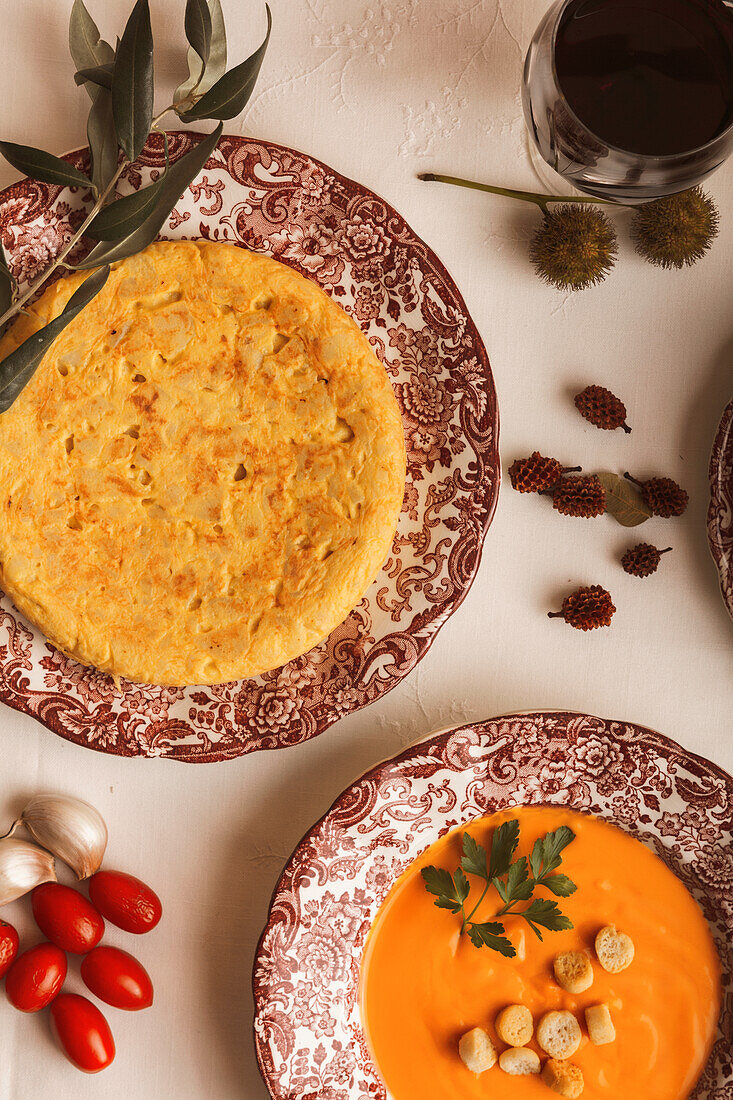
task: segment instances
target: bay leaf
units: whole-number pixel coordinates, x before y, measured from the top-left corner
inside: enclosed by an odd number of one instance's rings
[[[266,3],[267,29],[264,40],[255,52],[246,60],[226,73],[189,109],[179,114],[186,123],[206,119],[230,119],[241,113],[252,95],[268,45],[272,24],[270,6]]]
[[[157,198],[152,210],[139,227],[122,240],[114,241],[100,241],[82,263],[75,265],[81,271],[104,263],[111,263],[128,257],[142,250],[155,240],[168,217],[183,193],[198,175],[214,150],[224,128],[221,122],[212,134],[206,136],[192,149],[168,168],[164,176],[157,183]]]
[[[202,66],[201,60],[193,47],[189,48],[187,57],[189,76],[176,90],[173,103],[179,103],[188,97],[194,88],[203,95],[226,72],[227,54],[226,31],[220,0],[208,0],[208,6],[211,19],[211,34],[207,64]]]
[[[630,527],[637,526],[650,518],[652,514],[651,510],[631,483],[617,474],[605,471],[595,474],[601,482],[606,492],[606,512],[614,517],[621,526]]]
[[[33,179],[57,185],[82,186],[88,187],[91,181],[82,172],[66,161],[40,149],[4,141],[0,141],[0,152],[9,163],[19,171]]]
[[[40,330],[29,337],[14,351],[0,362],[0,414],[9,409],[34,374],[44,355],[58,335],[89,303],[99,292],[107,281],[110,268],[106,266],[95,272],[74,292],[61,314]]]
[[[145,144],[152,125],[154,86],[153,41],[148,0],[138,0],[128,20],[117,50],[112,87],[113,114],[118,141],[130,162],[134,162]]]
[[[92,182],[98,194],[104,191],[117,170],[119,151],[113,117],[111,92],[99,86],[95,91],[87,122],[87,135],[91,159],[91,174]]]
[[[86,8],[83,0],[74,0],[70,19],[69,34],[70,51],[77,70],[82,70],[114,62],[115,53],[112,47],[102,39],[96,24]],[[87,90],[91,97],[94,89],[87,84]]]
[[[79,70],[75,74],[75,84],[80,85],[86,82],[111,90],[114,70],[114,65],[112,63]]]

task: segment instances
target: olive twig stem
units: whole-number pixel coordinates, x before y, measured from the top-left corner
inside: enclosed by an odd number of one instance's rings
[[[482,191],[535,204],[547,215],[549,203],[571,203],[618,206],[623,205],[612,201],[583,196],[556,196],[521,190],[500,187],[469,180],[464,178],[428,172],[418,174],[417,178],[423,181],[444,183]]]

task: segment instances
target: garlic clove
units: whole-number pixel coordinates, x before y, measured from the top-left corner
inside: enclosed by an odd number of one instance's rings
[[[87,802],[70,796],[44,794],[34,796],[25,807],[20,819],[36,841],[68,865],[80,880],[89,877],[99,869],[106,849],[108,836],[106,825],[98,811]]]
[[[54,857],[35,844],[15,837],[0,838],[0,907],[27,893],[42,883],[56,881]]]

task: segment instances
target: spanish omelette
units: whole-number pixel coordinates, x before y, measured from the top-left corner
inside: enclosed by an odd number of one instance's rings
[[[14,405],[0,417],[0,584],[23,613],[59,648],[84,664],[136,681],[170,685],[212,684],[248,677],[279,666],[310,649],[346,617],[373,580],[389,551],[404,493],[405,453],[400,412],[388,378],[359,327],[315,284],[272,259],[225,243],[161,242],[114,266],[103,290],[57,338]],[[0,359],[58,314],[86,275],[76,274],[55,282],[0,340]]]

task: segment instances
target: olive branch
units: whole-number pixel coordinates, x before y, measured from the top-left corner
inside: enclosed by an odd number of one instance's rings
[[[40,182],[88,189],[95,201],[82,223],[39,278],[21,295],[0,242],[0,332],[18,315],[58,268],[75,271],[99,268],[73,295],[62,314],[30,337],[0,362],[0,414],[9,408],[32,376],[52,341],[105,285],[110,264],[139,252],[155,240],[181,195],[207,163],[223,131],[223,121],[240,115],[253,93],[270,37],[272,16],[266,3],[267,29],[261,45],[244,61],[228,70],[226,34],[220,0],[187,0],[184,23],[188,49],[189,76],[177,87],[172,103],[154,117],[154,48],[148,0],[137,0],[115,49],[103,39],[83,0],[74,0],[69,27],[70,52],[76,67],[75,82],[85,88],[91,101],[87,124],[90,165],[87,173],[47,151],[0,140],[0,152],[15,169]],[[116,198],[115,187],[122,173],[137,161],[152,131],[163,134],[166,166],[161,176],[142,190]],[[167,137],[160,127],[161,120],[172,111],[185,123],[218,119],[217,128],[171,165]],[[68,259],[84,236],[97,243],[79,263]]]

